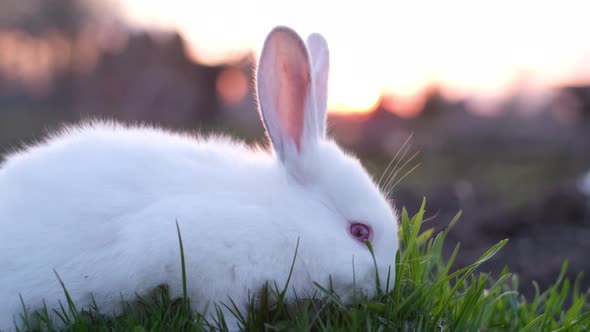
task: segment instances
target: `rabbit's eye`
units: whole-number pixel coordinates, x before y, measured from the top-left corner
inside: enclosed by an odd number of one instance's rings
[[[355,238],[357,241],[362,242],[366,240],[370,240],[372,231],[371,227],[367,225],[362,223],[355,222],[350,225],[349,231],[353,238]]]

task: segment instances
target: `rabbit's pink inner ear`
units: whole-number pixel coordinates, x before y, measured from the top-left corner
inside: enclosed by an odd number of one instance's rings
[[[290,63],[282,63],[281,67],[278,71],[280,88],[276,108],[278,110],[282,127],[286,129],[288,135],[296,145],[298,152],[301,152],[301,143],[304,127],[304,117],[306,106],[306,101],[311,82],[310,76],[307,67],[302,65],[302,61],[295,61]]]
[[[308,106],[311,83],[310,65],[305,45],[295,32],[286,28],[276,28],[268,37],[263,50],[259,71],[259,96],[264,119],[274,144],[279,141],[278,149],[286,149],[285,141],[291,139],[300,153],[304,132],[305,116]]]

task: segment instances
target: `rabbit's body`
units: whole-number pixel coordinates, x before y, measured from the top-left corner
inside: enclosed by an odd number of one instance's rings
[[[312,49],[319,50],[320,72],[311,80],[292,76],[311,67],[297,36],[288,29],[278,28],[269,35],[261,61],[258,80],[263,119],[275,153],[218,136],[199,138],[139,126],[127,127],[111,123],[98,122],[64,130],[43,143],[9,156],[0,170],[0,329],[12,329],[14,316],[22,312],[19,293],[31,310],[39,309],[44,302],[53,309],[65,298],[53,270],[60,276],[78,308],[90,305],[92,296],[103,313],[116,313],[121,307],[121,299],[129,301],[161,284],[167,284],[173,297],[182,295],[180,254],[176,223],[180,226],[185,256],[188,293],[196,310],[219,301],[229,304],[229,297],[243,308],[248,297],[268,281],[283,285],[287,280],[298,240],[299,246],[289,289],[304,296],[315,289],[313,283],[331,284],[345,299],[352,293],[354,285],[370,295],[375,289],[375,262],[382,281],[391,273],[397,248],[397,226],[395,213],[357,160],[343,153],[335,143],[325,138],[325,82],[327,71],[321,40],[311,40]],[[363,242],[370,239],[375,252],[375,261]],[[276,67],[286,60],[287,67]],[[292,51],[283,54],[283,47]]]
[[[201,141],[148,129],[128,129],[97,124],[67,133],[45,145],[9,159],[0,172],[0,243],[4,244],[0,253],[3,270],[0,276],[0,294],[13,294],[11,302],[6,298],[0,299],[0,313],[20,311],[18,293],[22,294],[25,303],[41,303],[41,299],[59,299],[63,293],[52,270],[56,269],[76,301],[88,302],[88,291],[95,289],[98,302],[117,300],[120,291],[133,292],[165,282],[176,284],[180,283],[178,239],[175,234],[175,223],[177,219],[185,237],[184,246],[193,258],[205,262],[208,270],[219,268],[221,276],[233,271],[237,279],[247,277],[231,266],[231,261],[210,261],[226,252],[235,256],[244,250],[243,245],[256,239],[243,238],[243,242],[229,243],[218,236],[220,223],[239,238],[244,229],[258,226],[270,218],[260,215],[269,209],[261,208],[265,196],[278,188],[267,188],[258,195],[248,195],[260,182],[275,183],[280,174],[275,163],[268,155],[254,152],[237,143],[217,138]],[[258,216],[258,223],[245,224],[242,215]],[[220,239],[207,242],[208,246],[200,246],[197,239]],[[211,202],[227,202],[232,200],[240,205],[215,204]],[[32,234],[38,239],[31,248],[30,240]],[[199,227],[194,229],[186,223],[198,223]],[[213,285],[212,280],[201,280],[206,284]],[[62,181],[69,176],[77,181]],[[27,266],[34,266],[34,275]],[[146,146],[144,139],[154,143]],[[116,159],[118,163],[107,162]]]

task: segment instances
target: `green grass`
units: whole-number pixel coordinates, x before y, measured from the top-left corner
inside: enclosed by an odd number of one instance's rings
[[[589,291],[580,291],[577,280],[572,282],[563,277],[567,268],[567,261],[563,266],[562,272],[554,284],[545,291],[538,290],[534,298],[528,300],[518,294],[518,278],[506,269],[497,280],[477,271],[480,265],[494,256],[508,241],[503,240],[485,252],[471,265],[453,269],[453,260],[459,250],[459,243],[450,259],[445,260],[442,255],[442,247],[449,228],[436,234],[430,229],[420,232],[425,207],[424,202],[419,212],[411,218],[403,209],[400,233],[400,250],[396,259],[396,271],[394,280],[382,280],[378,288],[378,297],[370,299],[359,296],[353,305],[344,305],[330,289],[320,288],[316,298],[299,300],[292,303],[285,302],[285,291],[287,286],[267,285],[261,290],[259,302],[253,303],[246,312],[239,312],[230,304],[245,330],[254,331],[484,331],[590,331],[590,306],[588,302]],[[206,319],[190,309],[190,298],[170,299],[165,285],[157,287],[149,300],[140,298],[132,304],[125,304],[124,314],[114,318],[101,315],[94,307],[80,310],[71,302],[64,286],[69,303],[56,310],[69,331],[197,331],[224,330],[224,318],[218,309],[216,319]],[[49,309],[45,308],[37,314],[44,330],[55,330],[48,314]],[[182,259],[184,255],[179,229],[179,238]],[[459,219],[457,214],[450,227]],[[29,329],[36,329],[28,321]],[[183,274],[183,281],[190,277]]]

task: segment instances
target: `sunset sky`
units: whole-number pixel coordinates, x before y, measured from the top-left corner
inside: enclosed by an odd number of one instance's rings
[[[208,63],[221,62],[251,49],[258,54],[263,39],[274,25],[289,25],[304,36],[312,32],[321,32],[329,42],[331,53],[330,108],[362,110],[374,104],[381,93],[387,93],[402,98],[415,96],[427,86],[434,83],[441,85],[450,97],[461,97],[469,93],[490,98],[508,93],[519,82],[534,90],[564,83],[590,81],[590,0],[545,1],[533,0],[507,1],[479,1],[467,0],[445,1],[337,1],[302,0],[294,1],[260,0],[240,1],[218,0],[119,0],[124,12],[131,22],[142,26],[172,28],[178,29],[190,44],[192,53],[198,60]]]

